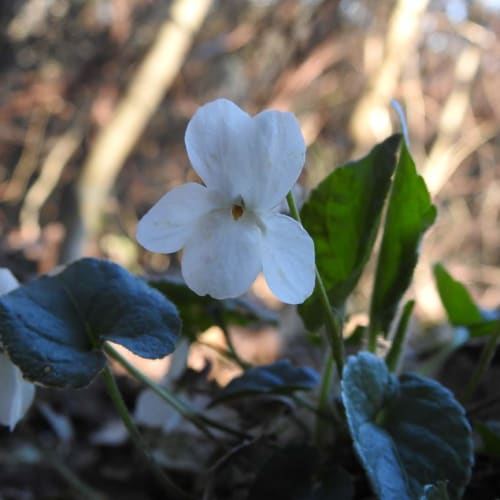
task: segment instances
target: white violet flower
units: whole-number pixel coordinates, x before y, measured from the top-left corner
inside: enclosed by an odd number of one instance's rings
[[[0,424],[7,426],[12,431],[20,419],[23,418],[33,401],[35,393],[35,385],[24,380],[18,367],[12,363],[6,354],[0,351]],[[0,268],[0,295],[6,294],[18,287],[18,283],[16,279],[8,269]]]
[[[313,291],[315,280],[314,245],[309,235],[297,221],[278,212],[278,207],[295,184],[304,165],[306,146],[297,120],[291,113],[268,110],[252,117],[228,100],[220,99],[198,108],[188,125],[185,136],[187,153],[194,168],[205,185],[194,183],[184,184],[167,193],[145,214],[138,224],[137,237],[140,244],[150,251],[161,253],[173,253],[183,248],[182,273],[187,285],[199,295],[208,295],[220,299],[240,296],[248,289],[261,270],[269,287],[278,299],[286,303],[295,304],[303,302]]]

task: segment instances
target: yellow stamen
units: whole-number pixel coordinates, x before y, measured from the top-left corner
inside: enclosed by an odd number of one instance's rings
[[[243,207],[235,204],[235,205],[232,206],[232,211],[231,209],[232,215],[234,220],[237,220],[243,215],[244,211]]]

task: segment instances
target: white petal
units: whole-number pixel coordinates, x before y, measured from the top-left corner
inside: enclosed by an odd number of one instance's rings
[[[10,430],[13,430],[18,421],[23,417],[32,403],[35,391],[35,385],[23,380],[20,370],[13,364],[5,354],[0,354],[0,379],[2,382],[0,388],[0,424],[9,426]]]
[[[277,205],[286,195],[296,181],[304,164],[305,158],[305,145],[298,122],[293,114],[274,111],[265,111],[252,118],[232,102],[220,98],[199,108],[189,123],[186,132],[185,141],[188,155],[195,169],[208,187],[223,193],[226,198],[234,202],[241,197],[245,205],[251,209],[268,209]]]
[[[35,393],[35,385],[24,380],[18,367],[12,363],[6,354],[0,353],[0,424],[8,426],[12,432],[17,423],[26,413],[33,401]],[[0,268],[0,295],[11,292],[19,286],[18,282],[11,272],[5,268]]]
[[[291,304],[299,304],[312,294],[315,282],[315,268],[314,245],[313,241],[309,235],[298,222],[285,215],[273,214],[263,219],[265,227],[262,249],[263,270],[264,276],[269,287],[280,301]]]
[[[10,292],[19,286],[19,284],[17,280],[8,268],[0,268],[0,295],[6,294]]]
[[[254,169],[250,173],[254,178],[254,184],[259,196],[258,208],[272,208],[280,203],[296,182],[304,165],[306,148],[298,121],[292,113],[275,111],[265,111],[254,117],[255,128]]]
[[[186,147],[189,158],[195,170],[207,186],[222,193],[231,201],[242,195],[241,191],[247,180],[241,178],[252,164],[249,138],[252,134],[252,118],[235,104],[225,99],[218,99],[199,108],[191,119],[186,129],[185,140]]]
[[[248,289],[261,269],[261,232],[252,215],[247,212],[238,220],[232,219],[231,208],[210,213],[201,220],[197,229],[186,244],[182,259],[182,273],[187,284],[190,288],[200,295],[209,295],[218,299],[222,299],[240,296]]]
[[[138,223],[136,236],[139,243],[149,251],[161,253],[172,253],[181,249],[191,234],[199,219],[205,215],[217,205],[216,195],[200,184],[196,183],[187,183],[176,188],[164,195],[143,217]]]

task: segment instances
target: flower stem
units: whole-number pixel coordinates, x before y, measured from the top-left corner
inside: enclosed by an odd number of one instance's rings
[[[327,413],[328,407],[328,403],[332,388],[332,377],[334,365],[334,360],[332,356],[328,355],[323,366],[319,396],[318,407],[318,415],[315,424],[315,441],[320,448],[324,434],[325,420],[319,417]]]
[[[331,349],[333,358],[334,358],[339,379],[341,380],[344,361],[344,347],[342,335],[342,321],[340,321],[340,314],[334,310],[330,303],[324,283],[317,266],[315,270],[316,276],[316,282],[320,300],[325,313],[327,334],[327,339]],[[292,191],[287,194],[287,199],[292,217],[301,223],[300,215],[296,206]]]
[[[166,493],[176,498],[190,500],[192,497],[176,486],[155,461],[148,450],[147,445],[140,434],[124,402],[111,370],[107,365],[102,373],[106,386],[109,395],[114,404],[117,411],[128,431],[133,443],[141,453],[150,466],[152,471]]]
[[[370,320],[367,331],[368,339],[368,343],[367,350],[372,353],[376,353],[377,337],[378,328],[374,325],[372,320],[370,318]]]
[[[325,314],[326,320],[327,336],[332,352],[333,357],[335,360],[337,372],[340,380],[342,379],[342,374],[344,362],[344,346],[342,334],[342,321],[340,318],[340,314],[334,310],[330,304],[324,283],[317,268],[316,271],[316,277],[321,300]]]
[[[464,406],[470,399],[476,390],[489,367],[495,354],[498,341],[500,337],[500,332],[490,336],[488,342],[484,347],[477,365],[469,381],[466,386],[460,399]]]
[[[185,402],[175,396],[155,382],[132,364],[107,342],[104,345],[104,351],[113,359],[122,365],[132,376],[146,385],[161,398],[181,415],[192,423],[211,439],[217,440],[206,426],[214,428],[243,439],[249,439],[248,435],[244,433],[213,420],[199,413]]]

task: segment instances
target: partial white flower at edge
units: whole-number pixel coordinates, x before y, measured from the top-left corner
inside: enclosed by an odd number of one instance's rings
[[[18,367],[12,363],[6,354],[0,352],[0,424],[7,426],[12,431],[20,419],[23,418],[33,401],[35,393],[35,385],[24,380]],[[0,268],[0,295],[6,294],[18,287],[18,283],[16,279],[8,269]]]
[[[185,136],[185,142],[189,159],[204,184],[188,183],[180,186],[165,194],[140,220],[137,230],[137,240],[148,250],[159,253],[172,253],[184,248],[182,259],[182,273],[187,285],[198,294],[222,299],[240,296],[247,290],[261,271],[274,295],[283,302],[293,304],[301,303],[313,292],[315,280],[314,245],[312,239],[299,223],[290,217],[279,213],[279,206],[296,182],[304,165],[306,148],[299,124],[292,113],[267,110],[251,117],[229,100],[220,99],[198,108],[188,125]]]

